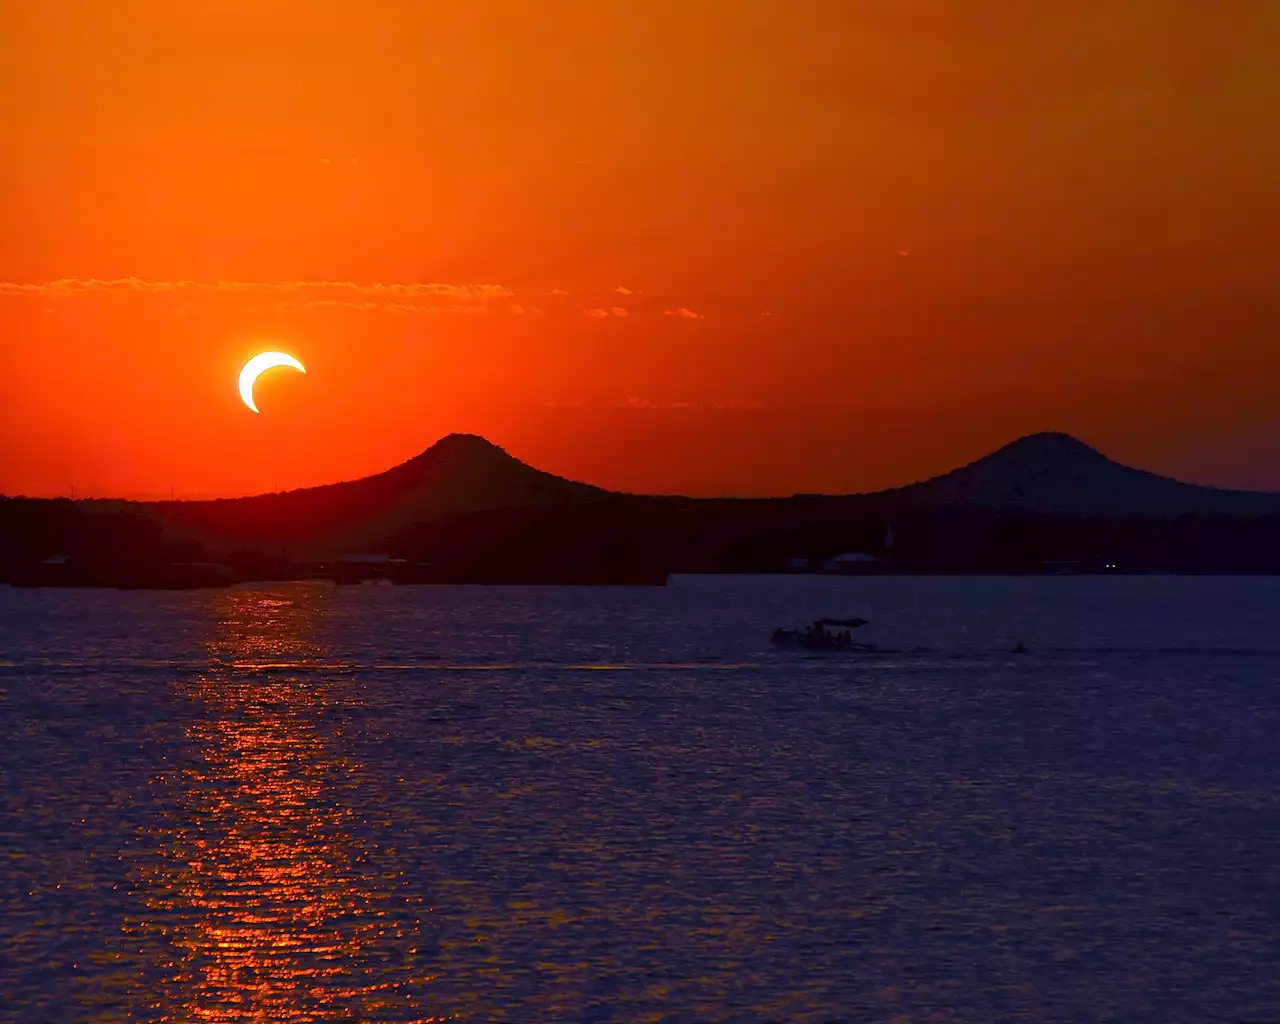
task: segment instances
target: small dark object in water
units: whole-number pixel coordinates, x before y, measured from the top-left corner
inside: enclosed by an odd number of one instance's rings
[[[771,640],[774,645],[779,646],[826,650],[867,649],[866,645],[854,645],[852,641],[852,629],[866,624],[867,620],[855,618],[846,620],[830,619],[820,619],[801,630],[774,629]],[[828,624],[850,627],[838,632],[832,632],[825,628]]]
[[[1014,648],[1012,653],[1019,654],[1024,654],[1028,653],[1028,649],[1026,647],[1023,643],[1018,643]]]

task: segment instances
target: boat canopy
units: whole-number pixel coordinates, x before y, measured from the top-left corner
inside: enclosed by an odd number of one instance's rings
[[[849,628],[856,628],[868,624],[868,620],[856,617],[847,619],[824,618],[817,620],[817,625],[828,626],[833,626]]]

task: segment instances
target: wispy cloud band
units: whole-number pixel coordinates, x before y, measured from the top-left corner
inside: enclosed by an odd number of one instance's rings
[[[373,300],[443,298],[455,301],[490,301],[510,298],[513,293],[505,286],[494,284],[454,284],[434,282],[416,283],[363,283],[348,281],[196,281],[192,280],[162,281],[131,277],[116,279],[63,279],[41,283],[0,282],[0,295],[52,298],[94,294],[140,294],[209,293],[295,296],[301,294],[324,293],[361,296]]]
[[[168,303],[172,312],[186,316],[211,303],[247,301],[254,310],[267,306],[276,311],[342,310],[369,313],[422,314],[495,312],[520,316],[567,314],[601,320],[659,316],[701,321],[705,316],[683,305],[672,305],[674,297],[647,296],[642,290],[619,286],[606,296],[586,295],[570,299],[565,289],[523,294],[498,283],[409,282],[396,283],[319,280],[263,281],[229,280],[158,280],[135,277],[113,278],[68,278],[36,283],[0,281],[0,299],[39,300],[47,313],[60,303],[134,297]]]
[[[734,399],[694,401],[659,401],[644,397],[630,396],[623,400],[597,402],[546,400],[542,404],[545,409],[561,409],[681,411],[756,412],[771,409],[769,405],[759,401]]]

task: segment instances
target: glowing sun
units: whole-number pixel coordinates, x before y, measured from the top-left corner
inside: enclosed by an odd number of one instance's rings
[[[293,356],[280,352],[264,352],[253,357],[243,367],[239,376],[239,393],[245,405],[255,413],[259,412],[254,400],[253,390],[256,382],[260,375],[269,370],[279,367],[288,367],[306,374],[306,368]]]

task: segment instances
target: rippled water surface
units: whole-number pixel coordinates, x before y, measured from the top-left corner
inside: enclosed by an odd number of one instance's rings
[[[0,590],[0,1022],[588,1021],[593,1022],[1280,1021],[1280,580],[1146,577],[1001,579],[677,578],[668,589],[409,588],[296,585],[182,594]],[[826,614],[869,617],[865,638],[889,650],[872,658],[773,651],[768,631]]]

